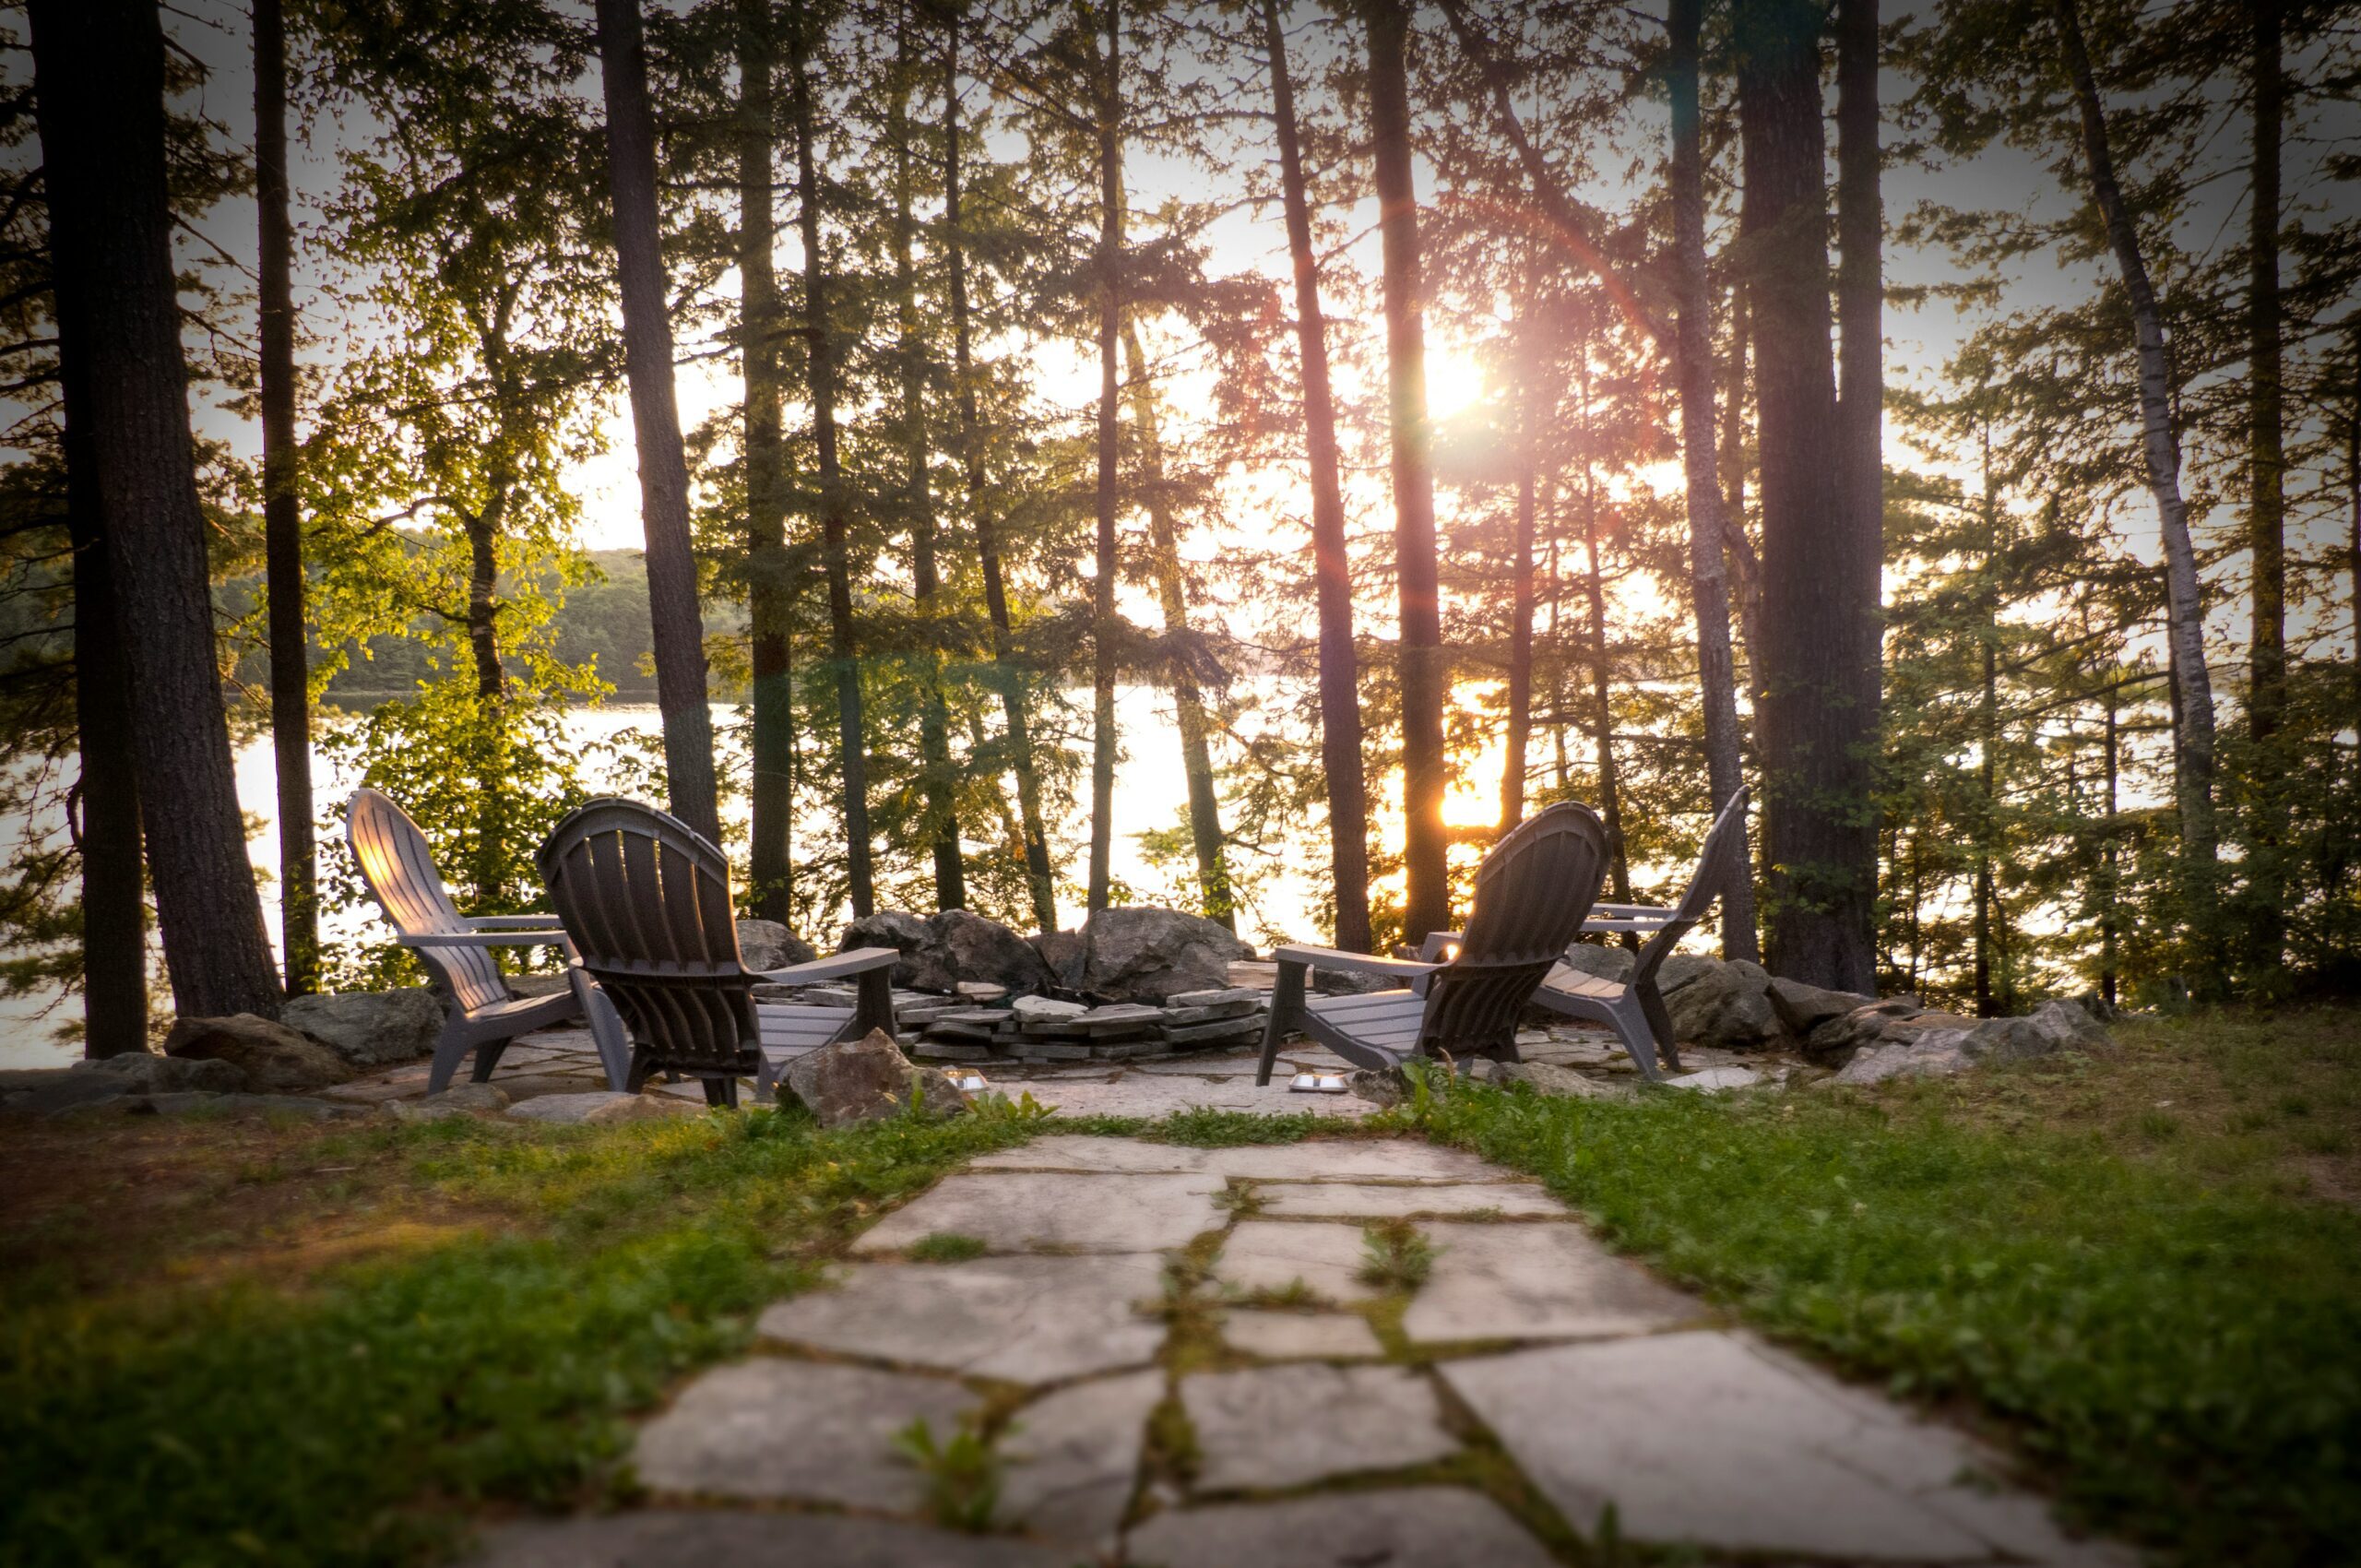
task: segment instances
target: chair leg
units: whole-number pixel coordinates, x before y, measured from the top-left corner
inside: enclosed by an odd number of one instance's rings
[[[1306,968],[1300,964],[1284,963],[1280,966],[1263,1042],[1256,1080],[1257,1087],[1266,1087],[1270,1081],[1280,1039],[1303,1006]]]
[[[738,1084],[734,1075],[706,1076],[701,1080],[708,1107],[736,1109],[738,1102]]]
[[[470,1048],[471,1040],[464,1018],[455,1004],[435,1043],[427,1092],[431,1095],[445,1092]]]
[[[511,1041],[508,1038],[485,1041],[477,1048],[471,1074],[472,1082],[482,1083],[490,1081],[501,1057]]]
[[[583,1013],[611,1090],[623,1090],[631,1071],[631,1049],[626,1028],[611,1001],[587,972],[577,967],[568,969],[569,984]]]
[[[1673,1072],[1681,1072],[1683,1068],[1677,1048],[1675,1029],[1659,991],[1652,979],[1636,989],[1638,1004],[1651,1028],[1665,1063]]]
[[[1628,992],[1612,1004],[1613,1027],[1643,1076],[1650,1082],[1662,1082],[1663,1074],[1658,1064],[1658,1051],[1655,1034],[1643,1009],[1635,997]]]

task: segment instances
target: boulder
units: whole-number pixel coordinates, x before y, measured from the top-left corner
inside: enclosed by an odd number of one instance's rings
[[[1772,1007],[1787,1031],[1800,1040],[1809,1036],[1821,1024],[1873,1004],[1877,999],[1855,993],[1823,989],[1776,977],[1770,981],[1766,992]]]
[[[113,1103],[112,1108],[133,1115],[294,1115],[319,1121],[364,1117],[372,1112],[369,1106],[303,1096],[186,1091],[125,1099]]]
[[[1043,932],[1027,939],[1059,986],[1068,990],[1079,990],[1082,985],[1086,955],[1086,945],[1082,933],[1070,932]]]
[[[791,1060],[787,1068],[787,1087],[826,1129],[906,1114],[917,1099],[930,1116],[952,1116],[964,1107],[963,1098],[942,1069],[911,1063],[889,1034],[873,1029],[860,1039],[833,1042]]]
[[[548,1124],[587,1125],[645,1120],[663,1120],[699,1113],[706,1108],[700,1103],[666,1094],[634,1094],[612,1091],[543,1094],[513,1105],[504,1111],[508,1117]]]
[[[812,961],[817,956],[813,949],[781,922],[758,919],[742,919],[735,921],[742,959],[747,968],[759,972]]]
[[[1898,1076],[1952,1075],[1981,1063],[2028,1060],[2106,1042],[2106,1033],[2083,1008],[2072,1002],[2051,1002],[2029,1016],[1975,1021],[1942,1014],[1925,1013],[1889,1021],[1884,1030],[1858,1049],[1834,1081],[1848,1084],[1873,1084]]]
[[[134,1051],[76,1063],[75,1072],[104,1075],[125,1081],[128,1093],[142,1095],[184,1092],[239,1092],[246,1087],[245,1074],[231,1062],[221,1060],[178,1058],[145,1051]]]
[[[1111,1001],[1158,1004],[1176,993],[1227,987],[1229,963],[1252,956],[1251,948],[1217,923],[1196,916],[1158,908],[1131,907],[1103,909],[1090,917],[1084,929],[1085,958],[1082,990]]]
[[[420,1099],[397,1099],[385,1102],[385,1111],[398,1121],[435,1121],[461,1115],[499,1112],[511,1104],[511,1098],[504,1088],[491,1083],[464,1083]]]
[[[1019,995],[1041,992],[1059,982],[1040,952],[1014,930],[964,909],[947,909],[926,921],[931,937],[923,951],[943,972],[943,983],[938,989],[947,992],[958,992],[964,984],[985,983],[1002,986],[1007,994]]]
[[[892,984],[908,988],[915,986],[919,969],[913,956],[927,945],[931,933],[925,919],[906,911],[888,909],[852,921],[843,931],[836,951],[841,953],[860,948],[892,947],[905,956],[891,970]]]
[[[1667,992],[1666,1004],[1677,1042],[1735,1050],[1755,1049],[1786,1042],[1788,1035],[1768,996],[1772,978],[1759,966],[1743,960],[1726,963],[1699,958],[1697,968],[1683,965],[1679,988]],[[1676,955],[1666,960],[1663,970],[1671,970],[1686,955]]]
[[[1914,996],[1905,995],[1879,1001],[1821,1022],[1804,1039],[1803,1051],[1808,1059],[1827,1065],[1843,1067],[1862,1046],[1875,1042],[1892,1023],[1925,1013],[1924,1005]]]
[[[358,1068],[411,1061],[430,1054],[445,1019],[445,1006],[433,992],[422,987],[390,991],[325,993],[292,997],[283,1006],[280,1022],[332,1050],[342,1061]]]
[[[354,1072],[335,1051],[284,1025],[247,1013],[226,1017],[177,1019],[165,1043],[166,1054],[178,1057],[226,1061],[242,1070],[248,1090],[277,1094],[299,1094],[350,1079]]]
[[[1681,953],[1674,953],[1664,959],[1657,968],[1656,981],[1660,992],[1668,1000],[1672,994],[1720,968],[1721,961],[1703,955]]]
[[[1568,948],[1560,960],[1566,967],[1577,972],[1619,983],[1628,983],[1636,966],[1636,954],[1627,947],[1579,941]]]
[[[19,1114],[51,1116],[122,1100],[133,1097],[131,1086],[114,1075],[59,1069],[13,1071],[0,1084],[0,1111]]]

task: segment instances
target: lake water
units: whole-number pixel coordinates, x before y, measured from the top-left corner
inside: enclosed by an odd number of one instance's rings
[[[1147,867],[1136,835],[1179,823],[1187,801],[1178,731],[1168,693],[1143,684],[1119,690],[1117,707],[1125,752],[1118,766],[1110,864],[1115,878],[1145,892],[1166,885],[1169,875]],[[248,843],[249,856],[263,877],[261,888],[268,927],[277,942],[279,859],[273,752],[267,733],[240,749],[235,760],[242,807],[257,831]],[[0,1068],[60,1064],[78,1055],[78,1048],[52,1039],[56,1024],[78,1014],[78,1003],[35,995],[0,1003]],[[1316,889],[1292,862],[1282,865],[1264,887],[1252,921],[1241,920],[1241,932],[1250,942],[1275,932],[1311,941],[1324,934],[1308,915]],[[572,710],[565,720],[573,739],[600,742],[634,729],[661,732],[655,706],[628,704]],[[372,912],[346,910],[324,913],[324,936],[343,941],[387,940],[390,934]],[[349,792],[355,783],[314,752],[314,790],[323,807]],[[716,706],[717,742],[727,748],[743,744],[731,709]],[[1081,899],[1060,891],[1061,924],[1071,930],[1082,921]],[[1062,872],[1079,884],[1085,874],[1086,846],[1078,843]],[[346,853],[340,836],[323,829],[318,851],[324,858]],[[742,822],[747,806],[742,795],[725,802],[725,814]],[[836,931],[804,932],[825,948]],[[915,861],[919,852],[897,846],[887,851]],[[1086,830],[1077,822],[1072,832],[1079,839]],[[594,790],[607,783],[593,776]]]

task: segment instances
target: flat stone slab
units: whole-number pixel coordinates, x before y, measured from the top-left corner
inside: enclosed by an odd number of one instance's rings
[[[1119,1081],[1058,1081],[1046,1089],[1035,1087],[1035,1099],[1070,1116],[1115,1115],[1157,1119],[1198,1107],[1270,1114],[1307,1113],[1353,1120],[1372,1112],[1376,1108],[1349,1095],[1299,1095],[1290,1093],[1276,1077],[1268,1087],[1257,1087],[1250,1075],[1208,1080],[1171,1075],[1125,1074]]]
[[[1403,1184],[1319,1182],[1275,1184],[1260,1189],[1264,1213],[1278,1217],[1346,1218],[1399,1218],[1426,1215],[1460,1216],[1489,1213],[1504,1218],[1566,1217],[1572,1212],[1539,1186],[1528,1183]]]
[[[915,1512],[924,1501],[928,1482],[919,1469],[892,1446],[895,1435],[922,1418],[939,1441],[952,1436],[975,1397],[955,1383],[936,1378],[765,1357],[717,1368],[690,1384],[667,1411],[642,1429],[633,1456],[639,1479],[656,1491],[746,1499],[792,1500],[894,1512]]]
[[[841,1289],[815,1290],[776,1304],[762,1313],[757,1331],[766,1337],[842,1354],[1034,1385],[1148,1364],[1163,1338],[1163,1324],[1137,1313],[1133,1303],[1157,1300],[1162,1292],[1164,1259],[1153,1253],[1079,1257],[1031,1256],[980,1258],[956,1264],[868,1264],[853,1265]]]
[[[931,1234],[948,1233],[977,1238],[992,1252],[1058,1251],[1134,1253],[1181,1248],[1199,1233],[1220,1228],[1223,1217],[1211,1199],[1223,1184],[1217,1177],[1185,1174],[1124,1174],[1082,1177],[1050,1172],[962,1173],[947,1176],[937,1186],[888,1216],[853,1243],[856,1254],[903,1249]]]
[[[1271,1360],[1376,1357],[1382,1354],[1382,1345],[1365,1319],[1356,1314],[1340,1313],[1312,1313],[1234,1307],[1224,1313],[1222,1337],[1233,1349]]]
[[[1703,1304],[1662,1284],[1635,1264],[1616,1256],[1577,1226],[1428,1222],[1420,1227],[1437,1251],[1430,1278],[1411,1301],[1402,1326],[1413,1342],[1643,1334],[1692,1322],[1705,1314]]]
[[[1191,1376],[1180,1380],[1180,1394],[1194,1431],[1200,1459],[1194,1483],[1203,1491],[1294,1487],[1346,1474],[1398,1469],[1443,1458],[1461,1445],[1441,1424],[1441,1406],[1431,1384],[1411,1369],[1377,1365],[1341,1367],[1311,1361]]]
[[[1664,1081],[1667,1087],[1701,1091],[1714,1092],[1755,1087],[1764,1081],[1762,1074],[1743,1066],[1725,1065],[1709,1067],[1667,1077]],[[1684,1052],[1685,1058],[1691,1053]]]
[[[1554,1560],[1498,1505],[1476,1492],[1453,1487],[1420,1487],[1403,1490],[1328,1494],[1274,1503],[1240,1503],[1162,1513],[1128,1534],[1128,1561],[1167,1568],[1234,1568],[1285,1564],[1287,1568],[1551,1568]]]
[[[1357,1225],[1248,1220],[1238,1223],[1225,1240],[1214,1270],[1217,1279],[1244,1290],[1284,1291],[1298,1279],[1320,1299],[1344,1302],[1370,1300],[1382,1293],[1377,1287],[1362,1282],[1358,1276],[1367,1258],[1363,1229]]]
[[[1966,1440],[1725,1333],[1697,1332],[1444,1362],[1440,1372],[1572,1524],[1585,1531],[1611,1501],[1625,1533],[1635,1539],[1831,1558],[1941,1562],[1988,1558],[2003,1544],[1949,1517],[1940,1498],[1980,1456]]]
[[[1154,1370],[1078,1384],[1051,1394],[1018,1410],[995,1444],[1005,1464],[997,1521],[1090,1550],[1111,1544],[1133,1492],[1148,1418],[1166,1392],[1164,1372]]]
[[[470,1568],[666,1568],[680,1563],[701,1568],[777,1568],[781,1564],[825,1564],[831,1568],[1072,1568],[1072,1551],[1016,1539],[961,1534],[885,1520],[813,1515],[655,1510],[556,1521],[513,1524],[488,1530]]]
[[[1245,1146],[1210,1149],[1113,1137],[1054,1133],[1035,1138],[1026,1145],[985,1155],[970,1162],[967,1170],[1199,1174],[1275,1182],[1358,1181],[1442,1182],[1500,1182],[1513,1174],[1471,1154],[1410,1138],[1316,1138],[1295,1143]]]

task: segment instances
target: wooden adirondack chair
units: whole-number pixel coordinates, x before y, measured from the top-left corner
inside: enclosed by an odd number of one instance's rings
[[[469,918],[458,913],[434,865],[424,834],[397,804],[377,790],[363,788],[355,791],[348,805],[347,842],[365,885],[397,934],[397,944],[417,952],[446,1002],[446,1020],[434,1047],[428,1093],[441,1093],[469,1052],[475,1052],[474,1081],[488,1081],[507,1044],[518,1035],[579,1016],[587,1021],[611,1087],[622,1087],[628,1065],[622,1022],[577,965],[566,932],[554,914]],[[559,945],[569,957],[568,992],[544,996],[521,996],[512,988],[492,951],[500,946]]]
[[[1477,872],[1472,911],[1456,956],[1447,963],[1390,959],[1308,946],[1281,946],[1273,954],[1280,966],[1256,1082],[1267,1085],[1282,1035],[1299,1030],[1361,1067],[1390,1068],[1415,1055],[1489,1056],[1515,1061],[1514,1034],[1523,1008],[1579,929],[1599,889],[1606,861],[1605,829],[1588,806],[1561,802],[1526,820],[1499,840]],[[1314,967],[1397,978],[1405,988],[1358,995],[1309,995],[1307,979]],[[1408,982],[1424,979],[1423,991],[1408,989]]]
[[[1725,804],[1708,835],[1690,883],[1679,905],[1667,907],[1597,903],[1581,928],[1584,933],[1645,932],[1649,938],[1638,953],[1631,979],[1619,982],[1563,967],[1551,970],[1533,999],[1537,1004],[1566,1016],[1607,1025],[1616,1032],[1643,1076],[1661,1082],[1657,1056],[1675,1073],[1681,1070],[1672,1025],[1656,980],[1657,971],[1679,942],[1706,914],[1742,863],[1748,790],[1742,787]],[[1437,956],[1460,938],[1455,932],[1431,934],[1423,952]]]
[[[875,1028],[892,1028],[890,969],[900,955],[891,948],[860,949],[761,973],[745,968],[738,944],[727,861],[720,850],[677,819],[642,803],[611,798],[592,801],[564,818],[537,853],[542,877],[588,971],[623,1016],[633,1044],[624,1088],[635,1092],[652,1072],[681,1073],[702,1079],[710,1104],[735,1106],[740,1076],[753,1076],[758,1099],[770,1097],[789,1061],[821,1045]],[[804,984],[857,977],[859,1002],[856,1007],[757,1004],[751,994],[756,983]]]

